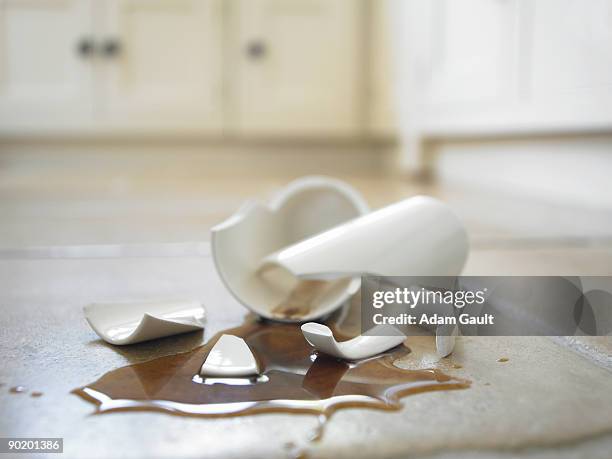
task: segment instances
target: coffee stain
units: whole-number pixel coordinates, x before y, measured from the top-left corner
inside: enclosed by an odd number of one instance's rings
[[[505,357],[501,357],[503,358],[499,358],[497,361],[501,363],[504,363],[509,361],[509,358]]]
[[[286,298],[274,307],[272,308],[271,312],[273,316],[279,319],[290,320],[297,320],[308,315],[312,310],[318,306],[320,298],[326,294],[332,286],[332,283],[320,280],[302,280],[294,287]]]
[[[37,398],[42,396],[43,394],[44,396],[43,392],[38,391],[34,391],[29,395],[32,397],[33,397]]]

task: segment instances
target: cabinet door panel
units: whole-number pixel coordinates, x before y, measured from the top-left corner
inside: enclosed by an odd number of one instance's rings
[[[592,0],[586,3],[574,0],[539,0],[534,2],[533,37],[533,92],[538,93],[565,92],[587,90],[603,86],[612,87],[612,3],[607,0]]]
[[[85,123],[91,118],[91,107],[92,74],[91,57],[80,56],[77,50],[78,41],[91,36],[91,3],[87,0],[0,0],[0,130],[32,129],[39,130]]]
[[[428,93],[431,103],[488,102],[513,96],[515,72],[515,45],[517,4],[515,0],[464,0],[460,2],[449,0],[436,0],[432,3],[434,10],[432,29],[433,39],[431,53],[431,80]]]
[[[238,3],[236,30],[238,41],[235,46],[237,73],[234,86],[236,90],[235,112],[240,132],[261,134],[298,134],[320,133],[324,134],[351,133],[355,131],[360,120],[360,87],[363,70],[359,64],[359,55],[364,54],[360,37],[360,2],[349,0],[243,0]]]
[[[100,39],[102,44],[110,40],[116,40],[120,49],[113,55],[105,57],[103,65],[105,88],[104,113],[109,123],[131,129],[135,127],[156,127],[174,129],[216,130],[222,128],[221,53],[221,3],[217,0],[109,0],[106,25]]]
[[[393,102],[393,74],[394,68],[390,51],[391,41],[391,17],[392,9],[389,0],[369,0],[368,11],[370,19],[369,74],[368,123],[369,132],[380,135],[392,135],[396,127],[396,114]]]
[[[586,3],[575,0],[538,0],[533,2],[533,26],[531,72],[531,94],[534,102],[542,106],[552,107],[546,115],[569,123],[610,125],[612,117],[612,3],[607,0],[592,0]]]

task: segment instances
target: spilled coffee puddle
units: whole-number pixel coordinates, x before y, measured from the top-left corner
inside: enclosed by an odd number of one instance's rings
[[[349,363],[314,352],[304,339],[298,325],[251,320],[243,325],[220,332],[206,344],[188,352],[159,358],[110,371],[96,381],[72,392],[98,405],[97,412],[136,410],[156,410],[176,414],[200,416],[226,416],[270,412],[315,413],[319,415],[320,427],[316,437],[322,437],[324,423],[332,413],[340,408],[365,407],[397,411],[401,406],[400,398],[422,392],[467,388],[470,382],[444,374],[438,369],[416,370],[404,370],[394,366],[394,362],[407,356],[411,351],[403,344],[382,355],[355,363]],[[258,359],[263,372],[259,378],[214,379],[199,377],[198,372],[212,347],[222,333],[240,336],[246,341]],[[350,338],[336,329],[335,333],[342,339]]]

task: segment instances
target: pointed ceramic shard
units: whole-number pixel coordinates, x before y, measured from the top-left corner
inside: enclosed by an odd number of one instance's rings
[[[200,370],[200,375],[207,377],[239,377],[259,374],[259,367],[255,358],[250,348],[242,338],[236,336],[223,334],[219,339],[209,353]]]
[[[335,357],[347,360],[358,360],[371,357],[386,351],[402,343],[406,338],[400,331],[392,327],[378,326],[369,331],[367,335],[361,335],[350,340],[342,342],[336,341],[330,328],[322,324],[312,322],[301,325],[301,329],[305,338],[316,350]]]

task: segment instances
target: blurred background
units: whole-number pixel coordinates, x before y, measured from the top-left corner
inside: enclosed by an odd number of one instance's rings
[[[473,247],[467,274],[612,274],[612,2],[604,0],[428,0],[3,0],[0,4],[0,247],[4,256],[34,246],[160,243],[208,240],[208,228],[231,214],[247,196],[265,197],[292,179],[309,173],[338,176],[359,188],[374,208],[420,192],[447,200],[467,223]]]

